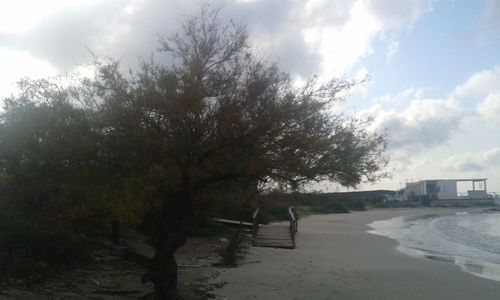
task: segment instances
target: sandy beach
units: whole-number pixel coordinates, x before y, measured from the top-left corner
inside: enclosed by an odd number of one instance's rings
[[[239,267],[225,270],[215,281],[219,283],[226,282],[224,286],[214,292],[218,299],[500,299],[500,282],[477,277],[462,271],[456,265],[410,256],[396,250],[397,242],[388,238],[368,233],[369,227],[365,225],[375,220],[387,219],[403,215],[416,215],[432,213],[452,213],[452,210],[431,208],[427,209],[411,209],[377,210],[347,214],[315,215],[302,218],[299,223],[299,233],[296,240],[298,247],[294,250],[251,247],[245,259]]]

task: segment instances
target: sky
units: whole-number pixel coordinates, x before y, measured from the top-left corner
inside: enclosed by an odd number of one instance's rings
[[[288,72],[299,81],[316,74],[325,78],[339,76],[356,79],[370,78],[365,84],[352,91],[346,101],[339,104],[337,111],[346,115],[374,119],[367,129],[375,131],[385,130],[388,137],[389,177],[374,184],[361,184],[358,189],[400,189],[406,182],[424,179],[457,178],[488,178],[488,191],[500,193],[500,63],[500,1],[494,0],[288,0],[220,0],[214,1],[160,0],[17,0],[0,2],[0,98],[15,92],[15,82],[24,77],[36,78],[76,73],[84,75],[92,59],[89,51],[119,59],[126,68],[135,68],[139,57],[146,57],[157,50],[159,37],[175,33],[183,16],[196,14],[202,5],[222,7],[221,18],[247,24],[251,43],[262,56],[271,61],[277,61],[282,70]],[[314,190],[339,191],[339,187],[331,182],[311,186]]]

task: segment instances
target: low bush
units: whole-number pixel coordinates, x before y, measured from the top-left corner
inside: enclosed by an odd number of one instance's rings
[[[192,227],[188,234],[189,236],[198,237],[214,237],[222,235],[229,235],[231,232],[231,228],[223,224],[218,223],[210,220],[203,220],[195,223]]]
[[[224,248],[221,254],[221,264],[225,266],[236,266],[238,259],[243,256],[244,252],[246,248],[245,241],[246,238],[244,232],[240,230],[236,230],[229,239],[228,244]]]
[[[284,206],[283,205],[279,206],[272,207],[269,209],[269,213],[271,216],[273,220],[289,220],[290,216],[289,215],[288,206]]]
[[[365,204],[361,201],[352,201],[348,203],[346,205],[349,210],[358,211],[365,211],[366,209]]]
[[[337,201],[332,201],[324,205],[310,207],[310,212],[315,213],[323,214],[338,213],[349,213],[349,211],[347,207],[343,204]]]
[[[332,201],[325,206],[329,213],[349,213],[349,209],[342,203],[337,201]]]
[[[92,251],[95,247],[95,241],[82,234],[78,234],[63,227],[47,222],[29,219],[25,217],[0,215],[0,282],[10,277],[25,278],[36,273],[47,273],[58,268],[77,262],[86,261],[90,260]]]

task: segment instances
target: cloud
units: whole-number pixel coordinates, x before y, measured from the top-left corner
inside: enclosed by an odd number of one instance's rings
[[[452,99],[445,100],[437,99],[414,99],[410,103],[404,110],[400,111],[393,109],[386,110],[380,104],[376,104],[370,108],[359,112],[357,115],[363,118],[372,118],[371,130],[386,130],[388,135],[389,148],[394,149],[410,150],[413,152],[417,152],[427,147],[435,146],[446,142],[457,129],[463,116],[463,110],[459,103]]]
[[[87,5],[92,4],[98,1],[104,2],[109,0],[74,0],[70,1],[64,0],[46,0],[42,1],[24,0],[17,0],[15,1],[3,1],[0,4],[0,32],[9,33],[22,33],[32,29],[42,21],[47,15],[51,15],[53,12],[83,8]]]
[[[500,122],[500,66],[496,66],[491,69],[478,72],[471,75],[461,84],[454,88],[450,94],[442,99],[429,99],[424,97],[425,89],[410,88],[394,95],[385,95],[374,100],[375,104],[357,113],[359,117],[372,119],[371,130],[386,130],[388,134],[389,147],[393,150],[402,150],[406,153],[417,152],[424,149],[446,143],[455,132],[462,130],[461,126],[467,122],[476,124],[496,122]]]
[[[484,101],[480,103],[477,107],[477,111],[481,117],[487,121],[500,122],[500,92],[493,92],[488,94]]]
[[[10,47],[30,52],[32,56],[48,62],[60,72],[70,71],[78,65],[89,61],[91,56],[87,49],[111,56],[117,55],[119,59],[123,53],[129,51],[135,55],[133,59],[137,58],[138,53],[133,45],[141,42],[140,36],[137,32],[133,32],[133,20],[136,15],[128,13],[134,1],[117,0],[119,1],[102,1],[76,7],[72,7],[62,10],[55,10],[40,20],[38,25],[30,31],[10,37],[11,42]],[[155,49],[148,42],[148,52]],[[148,36],[153,36],[154,32],[144,32]]]
[[[391,39],[387,45],[387,49],[386,60],[388,62],[390,62],[393,56],[398,52],[399,48],[399,41],[398,41],[393,38],[391,38]]]
[[[423,14],[432,11],[432,7],[433,1],[409,0],[402,1],[398,0],[376,0],[366,2],[369,9],[376,17],[384,22],[385,26],[389,28],[394,28],[411,27],[419,18]]]
[[[311,48],[316,49],[318,54],[322,59],[321,64],[322,70],[329,73],[344,72],[363,58],[373,53],[372,44],[376,37],[384,37],[388,31],[411,27],[426,10],[430,2],[421,0],[407,1],[395,1],[385,0],[383,1],[350,1],[351,6],[345,5],[339,10],[342,14],[330,16],[331,22],[303,22],[303,35],[306,42]],[[306,11],[308,20],[315,20],[318,15],[327,16],[329,9],[326,3],[334,1],[309,1],[316,4]],[[393,39],[387,41],[390,52],[395,53],[397,49],[397,42]]]
[[[420,99],[424,99],[424,94],[425,90],[420,88],[415,88],[411,87],[413,88],[408,88],[404,90],[393,95],[389,94],[379,97],[374,99],[374,102],[379,104],[384,107],[389,107],[399,109],[407,107],[413,100]]]
[[[500,122],[500,66],[496,66],[491,69],[478,72],[470,76],[464,83],[453,90],[452,96],[463,103],[473,107],[476,110],[471,113],[471,117],[473,118],[473,122]]]
[[[376,37],[386,31],[395,30],[409,26],[416,21],[428,5],[428,0],[394,1],[346,1],[313,0],[301,1],[219,1],[209,2],[215,7],[223,5],[223,16],[249,24],[251,38],[271,60],[277,59],[284,70],[306,77],[316,73],[340,74],[347,71],[362,58],[373,52],[371,45]],[[78,65],[90,60],[85,46],[100,53],[123,59],[125,64],[134,64],[138,56],[148,55],[157,48],[158,34],[176,31],[179,16],[196,13],[204,2],[200,0],[184,1],[164,0],[108,0],[104,1],[90,0],[73,1],[71,6],[62,0],[48,0],[47,9],[31,10],[36,21],[21,30],[6,30],[9,23],[0,28],[0,41],[3,48],[29,52],[31,56],[47,62],[61,72],[70,71]],[[36,1],[20,0],[26,8]]]
[[[351,71],[352,66],[368,55],[373,54],[372,44],[376,38],[385,36],[387,32],[409,27],[416,22],[423,13],[428,11],[429,0],[397,1],[366,1],[362,0],[350,1],[311,0],[303,1],[257,1],[236,1],[227,5],[229,15],[235,17],[250,25],[252,40],[262,47],[271,57],[279,57],[280,63],[283,69],[302,76],[308,76],[315,73],[330,75],[336,75]],[[387,41],[392,53],[398,50],[395,35],[391,33],[392,39]]]
[[[463,84],[456,87],[452,93],[451,96],[458,99],[462,101],[476,101],[487,96],[491,91],[500,91],[500,85],[498,84],[500,80],[500,66],[496,66],[489,70],[485,70],[472,74]]]
[[[477,37],[482,44],[485,44],[497,42],[499,40],[500,26],[500,2],[496,0],[486,0],[482,16],[478,23],[478,33]]]
[[[500,148],[494,148],[489,150],[481,152],[474,152],[476,153],[469,152],[452,156],[445,161],[442,166],[445,170],[469,172],[470,171],[483,171],[490,168],[495,168],[500,166]]]
[[[8,96],[8,91],[14,92],[16,90],[15,83],[10,80],[15,77],[18,80],[26,76],[26,74],[35,74],[41,77],[55,76],[57,73],[55,69],[47,62],[35,59],[29,53],[16,51],[4,50],[0,48],[0,66],[4,69],[10,70],[9,73],[0,72],[0,92],[0,96]]]
[[[357,117],[373,119],[368,130],[378,131],[385,130],[388,135],[388,153],[391,158],[389,168],[396,174],[405,174],[410,177],[417,173],[426,176],[432,166],[421,167],[426,161],[435,162],[436,169],[431,172],[445,176],[448,171],[482,171],[490,167],[500,165],[498,148],[491,149],[491,142],[488,138],[495,139],[497,134],[492,124],[500,121],[500,66],[495,66],[490,69],[477,72],[470,75],[463,83],[456,86],[448,95],[438,99],[426,97],[428,90],[420,88],[409,88],[398,93],[386,95],[374,99],[371,107],[358,112]],[[485,134],[486,131],[490,135],[475,143],[476,147],[484,146],[484,152],[459,154],[456,149],[463,149],[467,143],[466,139]],[[443,163],[442,157],[436,156],[432,150],[440,146],[455,155],[450,157]]]

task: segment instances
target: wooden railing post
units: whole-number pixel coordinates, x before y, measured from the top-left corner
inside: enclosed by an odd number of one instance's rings
[[[297,223],[297,219],[295,207],[291,206],[288,210],[289,214],[290,224],[290,235],[293,245],[294,249],[295,247],[295,233],[297,232],[297,228],[298,224]]]
[[[259,226],[259,219],[258,215],[259,211],[259,208],[257,208],[254,212],[252,218],[253,225],[252,232],[252,245],[255,246],[256,246],[256,237],[258,232]]]

